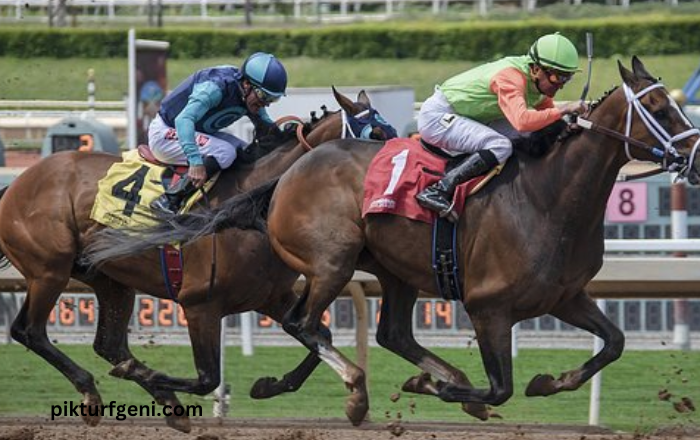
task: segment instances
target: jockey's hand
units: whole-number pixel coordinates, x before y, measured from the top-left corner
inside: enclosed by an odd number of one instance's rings
[[[556,107],[564,114],[584,114],[588,110],[588,106],[585,102],[579,101],[573,101],[560,104]]]
[[[204,165],[197,165],[193,166],[190,166],[188,172],[188,176],[196,188],[202,187],[206,181],[207,177],[206,172]]]

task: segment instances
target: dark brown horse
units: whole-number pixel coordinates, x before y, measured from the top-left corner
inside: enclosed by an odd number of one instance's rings
[[[162,405],[179,405],[175,391],[204,395],[211,392],[220,383],[219,338],[221,318],[230,314],[254,310],[280,321],[297,299],[291,288],[298,275],[274,257],[265,235],[255,231],[226,230],[214,237],[218,251],[216,278],[210,291],[213,240],[209,237],[183,248],[184,274],[182,287],[177,298],[186,315],[198,378],[174,378],[150,369],[134,357],[128,348],[127,329],[133,307],[136,290],[161,298],[169,298],[163,281],[158,254],[154,249],[136,256],[106,262],[90,270],[80,262],[79,256],[103,227],[90,219],[98,181],[119,158],[111,155],[68,152],[47,157],[21,174],[11,185],[0,192],[0,247],[2,259],[10,262],[26,277],[27,293],[25,301],[11,328],[13,338],[42,357],[66,376],[83,396],[85,405],[100,405],[101,399],[92,376],[53,345],[46,336],[46,323],[51,311],[70,278],[78,279],[93,288],[99,303],[99,317],[94,344],[95,351],[115,366],[110,374],[135,381]],[[210,196],[212,206],[281,174],[306,152],[305,148],[295,140],[291,140],[251,164],[238,164],[223,173]],[[348,121],[382,139],[396,132],[372,109],[365,93],[361,91],[355,103],[332,89],[343,111],[331,113],[315,122],[306,140],[312,146],[341,136]],[[191,430],[188,417],[168,416],[168,424],[182,431]],[[284,381],[267,394],[293,390],[297,385]],[[83,415],[84,421],[91,426],[100,422],[99,411],[97,415]],[[314,367],[319,361],[311,355],[308,361]]]
[[[623,353],[624,334],[599,310],[584,289],[602,266],[604,247],[603,223],[606,203],[621,167],[630,160],[625,147],[639,159],[679,165],[692,184],[699,182],[695,152],[700,142],[697,132],[663,88],[634,57],[632,72],[619,65],[624,84],[599,101],[581,123],[588,128],[558,144],[539,160],[518,153],[510,159],[502,172],[485,189],[468,199],[458,225],[461,281],[465,308],[473,324],[490,387],[474,388],[464,373],[418,344],[413,336],[411,314],[419,289],[435,294],[437,289],[431,266],[431,225],[390,215],[372,214],[362,218],[363,182],[369,163],[383,144],[352,140],[332,141],[297,161],[278,181],[268,211],[268,234],[275,251],[292,269],[305,275],[307,288],[284,320],[284,329],[330,365],[351,390],[345,409],[354,424],[362,422],[369,408],[364,372],[338,351],[319,329],[322,315],[359,268],[375,274],[382,285],[383,297],[377,342],[420,368],[424,373],[404,383],[405,391],[435,395],[447,402],[461,402],[468,412],[482,419],[489,418],[488,406],[505,403],[513,393],[511,346],[511,328],[516,322],[547,314],[601,337],[605,348],[581,366],[555,377],[548,374],[535,376],[526,389],[527,396],[545,396],[577,388]],[[257,209],[273,192],[263,188],[226,206],[216,215]],[[229,223],[245,228],[256,222],[245,216],[226,218]],[[649,146],[659,144],[667,148],[665,152]]]

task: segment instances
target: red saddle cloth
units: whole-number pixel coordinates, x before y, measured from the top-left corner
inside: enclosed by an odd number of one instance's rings
[[[396,138],[386,142],[370,164],[364,183],[363,218],[368,214],[393,214],[428,223],[432,223],[438,213],[421,207],[414,197],[426,187],[438,181],[443,175],[447,160],[425,150],[416,139]],[[464,207],[466,196],[485,176],[480,176],[458,186],[455,195],[455,211],[460,214]]]

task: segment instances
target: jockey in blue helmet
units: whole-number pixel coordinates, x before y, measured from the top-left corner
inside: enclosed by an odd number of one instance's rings
[[[287,73],[281,62],[271,54],[259,52],[248,56],[240,69],[234,66],[220,66],[203,69],[196,72],[180,84],[163,100],[158,114],[149,127],[149,144],[156,159],[166,164],[189,165],[188,175],[150,205],[155,210],[170,213],[177,212],[183,200],[204,184],[208,178],[220,170],[229,167],[237,157],[238,150],[247,146],[246,142],[222,130],[244,116],[249,117],[258,129],[268,130],[276,128],[265,108],[285,95],[287,83]]]

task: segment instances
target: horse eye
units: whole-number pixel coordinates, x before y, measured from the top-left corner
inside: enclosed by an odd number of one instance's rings
[[[666,109],[662,109],[654,112],[653,115],[655,119],[660,120],[667,119],[668,117],[668,112]]]

